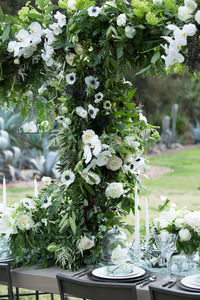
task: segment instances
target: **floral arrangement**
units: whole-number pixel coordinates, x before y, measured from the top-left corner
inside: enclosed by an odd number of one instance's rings
[[[177,245],[177,249],[179,252],[184,251],[185,255],[190,255],[200,250],[199,246],[200,246],[200,211],[189,211],[185,209],[178,208],[175,203],[170,203],[167,199],[166,205],[164,205],[164,210],[160,212],[160,216],[153,220],[152,228],[153,232],[162,232],[167,231],[178,235]]]
[[[41,130],[49,130],[49,124],[53,118],[57,121],[57,129],[52,134],[52,141],[60,150],[59,166],[60,178],[54,181],[46,177],[46,188],[34,199],[26,199],[6,209],[0,218],[0,232],[8,236],[15,263],[33,263],[41,261],[44,267],[56,263],[65,268],[77,269],[83,264],[94,264],[99,258],[102,238],[109,227],[115,224],[131,228],[120,219],[134,209],[134,189],[136,181],[141,189],[144,189],[139,175],[145,168],[144,154],[149,143],[153,143],[159,136],[154,127],[148,124],[134,95],[137,90],[132,90],[132,84],[126,81],[124,73],[132,67],[140,67],[138,74],[150,72],[154,74],[166,73],[165,62],[167,68],[178,60],[162,58],[164,50],[170,55],[167,46],[160,45],[169,32],[168,24],[175,24],[182,27],[182,23],[176,15],[184,1],[164,0],[143,1],[134,0],[130,3],[122,0],[104,1],[100,7],[93,0],[59,0],[57,5],[52,5],[51,0],[36,0],[36,8],[31,6],[29,2],[19,12],[19,17],[6,16],[1,11],[0,35],[1,41],[0,54],[1,64],[0,91],[4,106],[11,104],[21,105],[22,116],[28,118],[22,127],[23,131],[34,132]],[[188,24],[182,31],[185,41],[195,39],[196,27],[187,19]]]

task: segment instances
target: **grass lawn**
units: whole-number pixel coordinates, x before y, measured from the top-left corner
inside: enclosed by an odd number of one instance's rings
[[[161,205],[160,197],[161,195],[166,196],[178,205],[193,210],[200,210],[200,147],[169,154],[152,157],[149,158],[150,165],[166,167],[173,169],[173,172],[155,178],[150,180],[145,180],[145,184],[148,192],[149,204],[149,212],[151,221],[158,213],[157,208],[160,203]],[[7,197],[10,202],[18,201],[23,198],[28,194],[33,195],[33,188],[7,188]],[[141,233],[143,234],[145,229],[144,225],[145,221],[144,216],[144,196],[139,197],[142,210],[140,214]],[[130,214],[127,219],[129,223],[134,223],[134,217]],[[50,299],[48,296],[41,296],[41,299],[45,300]],[[2,196],[2,191],[0,191],[0,199]],[[60,298],[57,295],[56,300]],[[31,300],[32,298],[24,297]]]

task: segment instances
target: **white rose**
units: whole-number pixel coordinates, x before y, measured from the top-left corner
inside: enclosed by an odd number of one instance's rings
[[[182,21],[186,21],[192,17],[191,13],[191,9],[190,11],[186,6],[180,6],[178,9],[178,18]]]
[[[95,237],[92,237],[91,241],[88,237],[84,236],[83,236],[80,241],[79,244],[78,248],[82,251],[90,249],[93,247],[94,247],[94,241]]]
[[[125,12],[124,14],[120,14],[117,19],[117,25],[120,26],[125,26],[126,24],[127,18]]]
[[[129,260],[128,253],[127,254],[127,249],[123,249],[118,245],[112,252],[111,256],[111,260],[113,264],[118,265],[120,265],[124,263]]]
[[[124,193],[123,185],[120,183],[114,182],[110,184],[109,185],[106,189],[105,193],[107,198],[113,198],[113,199],[121,197]]]
[[[17,225],[20,230],[28,230],[32,228],[34,223],[33,222],[32,218],[30,216],[26,215],[21,215],[18,220]]]
[[[198,211],[193,211],[195,212],[190,212],[184,216],[184,222],[194,229],[197,228],[199,228],[200,226],[200,212]]]
[[[191,238],[191,234],[189,230],[187,229],[180,229],[179,232],[179,236],[181,241],[186,242],[184,241],[189,241]]]
[[[195,19],[198,24],[200,24],[200,10],[198,10],[195,15]]]
[[[84,144],[89,144],[91,143],[93,138],[96,136],[94,131],[89,129],[85,131],[83,131],[82,139]]]
[[[125,35],[126,37],[131,39],[132,38],[135,36],[136,32],[135,28],[130,26],[126,26],[125,29]]]

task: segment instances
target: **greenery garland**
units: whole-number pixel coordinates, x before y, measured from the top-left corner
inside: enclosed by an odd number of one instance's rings
[[[53,142],[60,150],[59,170],[61,174],[61,178],[53,182],[46,177],[46,187],[38,197],[31,199],[23,199],[20,203],[6,209],[0,219],[0,232],[8,235],[15,263],[30,263],[41,262],[44,267],[55,263],[65,268],[77,269],[83,264],[93,264],[100,258],[101,240],[109,227],[117,224],[132,229],[121,220],[132,210],[134,213],[134,188],[137,181],[142,190],[144,188],[138,174],[145,168],[144,154],[148,145],[158,139],[158,135],[154,127],[148,124],[134,96],[131,84],[125,80],[124,73],[132,67],[140,67],[138,74],[149,72],[156,74],[166,73],[165,64],[173,70],[181,70],[180,61],[174,59],[174,47],[161,46],[163,36],[169,35],[172,29],[166,26],[171,22],[180,25],[182,21],[177,18],[177,12],[183,1],[163,0],[144,1],[134,0],[130,3],[125,0],[105,1],[101,7],[96,7],[96,2],[88,0],[59,0],[58,5],[52,5],[50,0],[36,0],[37,9],[28,4],[19,11],[19,17],[12,17],[0,13],[1,22],[0,27],[1,44],[0,53],[1,69],[0,90],[4,106],[11,104],[22,105],[22,116],[33,115],[29,111],[34,110],[37,125],[41,127],[42,121],[50,121],[53,115],[59,123],[59,130],[55,133]],[[30,131],[37,131],[36,125],[32,122],[26,127]],[[193,39],[196,32],[192,26],[194,35],[188,33],[189,39]],[[176,46],[176,54],[181,50]],[[160,57],[165,51],[167,56]]]

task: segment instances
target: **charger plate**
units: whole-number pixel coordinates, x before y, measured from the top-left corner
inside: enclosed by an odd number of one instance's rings
[[[183,284],[182,283],[182,279],[181,279],[176,282],[177,286],[184,290],[196,293],[200,293],[200,286],[198,290],[198,288],[194,288],[187,286]]]

